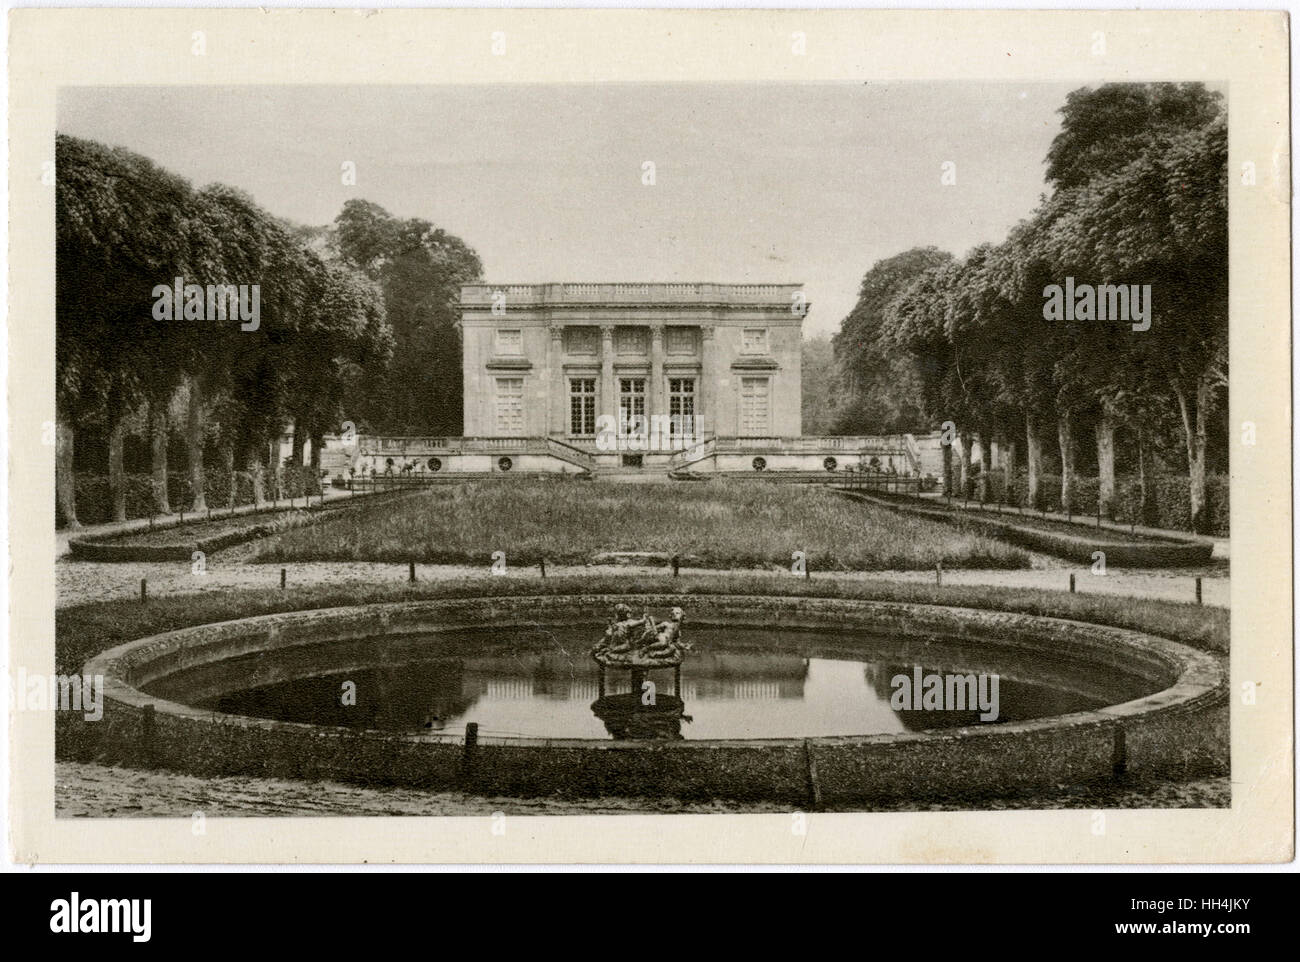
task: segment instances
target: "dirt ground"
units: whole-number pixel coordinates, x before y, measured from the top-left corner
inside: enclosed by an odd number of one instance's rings
[[[788,812],[791,806],[774,803],[688,802],[672,799],[491,798],[393,788],[374,788],[329,781],[315,782],[244,777],[201,778],[182,774],[61,761],[56,764],[56,817],[189,817],[200,811],[204,817],[482,815],[572,815],[650,813],[688,814]],[[1150,782],[1054,792],[1050,794],[988,801],[978,808],[995,810],[1018,809],[1181,808],[1228,807],[1232,788],[1227,776],[1182,782]],[[888,811],[965,810],[976,806],[949,803],[928,805],[909,803],[872,810]]]

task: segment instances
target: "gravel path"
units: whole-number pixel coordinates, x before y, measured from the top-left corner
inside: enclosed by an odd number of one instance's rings
[[[58,607],[88,602],[138,597],[141,578],[147,579],[150,597],[241,588],[279,588],[280,565],[251,564],[239,559],[239,549],[209,556],[204,574],[195,574],[188,562],[108,563],[62,560],[55,565]],[[1226,608],[1230,602],[1230,579],[1227,565],[1218,564],[1195,569],[1110,569],[1106,575],[1094,575],[1088,566],[1063,565],[1019,570],[944,570],[944,584],[1068,590],[1069,574],[1075,574],[1076,591],[1185,602],[1195,600],[1194,578],[1203,577],[1203,603]],[[407,566],[388,563],[352,562],[306,562],[286,565],[289,588],[306,585],[403,583],[409,578]],[[878,571],[846,573],[815,573],[813,578],[933,582],[933,571]],[[490,564],[478,565],[417,565],[417,578],[423,581],[486,576]],[[627,566],[547,566],[548,574],[665,575],[665,569]],[[516,568],[501,577],[535,577],[537,568]],[[786,571],[768,571],[775,583],[793,576]]]

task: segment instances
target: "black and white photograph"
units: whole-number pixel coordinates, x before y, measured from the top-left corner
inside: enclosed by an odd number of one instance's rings
[[[1241,192],[1286,191],[1289,168],[1229,147],[1243,89],[1190,63],[1186,72],[1076,79],[811,79],[512,82],[467,75],[456,83],[83,82],[58,85],[44,184],[52,201],[53,408],[40,425],[51,470],[40,502],[54,534],[53,664],[12,662],[13,711],[51,717],[54,822],[180,820],[201,835],[207,820],[330,817],[364,828],[368,817],[476,816],[502,828],[518,816],[780,816],[797,837],[818,814],[1073,813],[1081,837],[1132,810],[1227,812],[1251,804],[1255,770],[1236,758],[1238,715],[1291,681],[1235,672],[1233,625],[1253,588],[1233,563],[1264,546],[1233,539],[1233,512],[1265,510],[1238,487],[1271,423],[1229,389],[1256,277],[1228,259]],[[483,35],[483,61],[507,58],[530,39],[506,29]],[[773,49],[798,62],[818,35],[778,29]],[[1278,634],[1247,641],[1289,652],[1289,610],[1276,610]],[[197,27],[182,38],[199,61],[222,41]],[[1108,36],[1082,34],[1080,58],[1105,56]],[[1290,557],[1279,540],[1277,576],[1289,581]],[[1269,509],[1289,529],[1289,495]],[[1285,309],[1273,333],[1290,346]]]

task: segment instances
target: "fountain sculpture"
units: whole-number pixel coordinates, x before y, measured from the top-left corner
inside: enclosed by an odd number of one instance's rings
[[[669,621],[657,622],[648,610],[636,618],[627,604],[615,605],[613,617],[602,638],[590,652],[600,669],[599,696],[592,708],[614,738],[656,740],[681,738],[680,723],[691,719],[684,714],[684,704],[681,698],[681,665],[685,655],[693,647],[680,636],[684,612],[680,607],[673,607]],[[631,691],[624,694],[607,694],[605,674],[607,668],[626,669],[631,673]],[[645,682],[648,670],[674,668],[672,694],[659,695]]]

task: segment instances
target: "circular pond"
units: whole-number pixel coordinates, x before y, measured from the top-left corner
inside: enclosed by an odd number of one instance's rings
[[[329,640],[245,655],[168,674],[143,689],[167,700],[233,715],[387,732],[463,734],[467,723],[477,723],[480,735],[528,738],[771,739],[899,733],[1028,720],[1097,708],[1149,694],[1161,686],[1139,675],[1119,670],[1098,674],[1087,663],[1042,653],[1009,652],[994,659],[948,638],[930,637],[921,640],[852,628],[833,630],[686,627],[686,636],[695,647],[680,669],[651,670],[635,692],[630,672],[597,668],[586,652],[604,628],[595,623],[557,629],[526,627]]]
[[[651,670],[642,680],[618,669],[599,670],[588,655],[615,603],[634,599],[599,595],[445,599],[273,614],[178,630],[122,644],[91,659],[82,670],[104,677],[104,719],[95,728],[107,747],[150,763],[199,773],[342,779],[508,795],[552,794],[760,798],[817,804],[831,800],[1002,795],[1137,771],[1185,776],[1205,768],[1227,770],[1227,711],[1224,659],[1141,632],[1045,617],[937,606],[827,598],[665,594],[635,596],[635,607],[663,617],[675,606],[685,609],[684,636],[694,646],[679,669]]]

